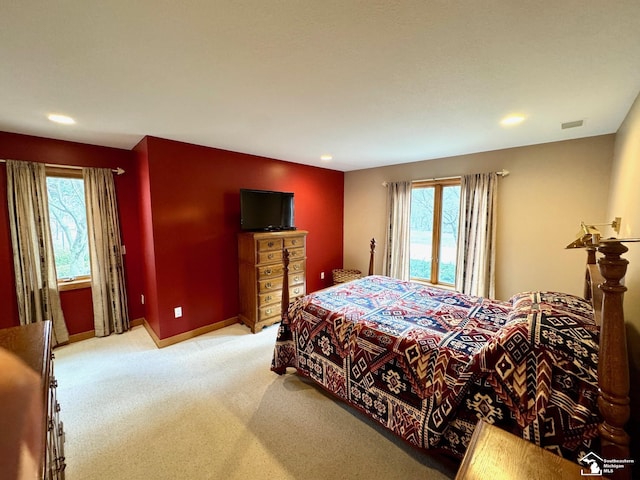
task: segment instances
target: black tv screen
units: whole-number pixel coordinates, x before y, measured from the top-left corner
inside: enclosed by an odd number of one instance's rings
[[[271,231],[294,230],[294,194],[289,192],[281,192],[260,190],[240,189],[240,196],[241,222],[241,229],[247,231]]]

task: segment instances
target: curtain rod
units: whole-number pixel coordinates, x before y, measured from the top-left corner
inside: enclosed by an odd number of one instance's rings
[[[461,176],[452,176],[448,177],[443,177],[424,179],[417,180],[413,180],[411,181],[412,183],[432,181],[437,181],[457,179],[461,178]],[[494,172],[499,176],[505,177],[508,176],[510,172],[505,169],[500,170],[502,171]],[[385,181],[383,183],[382,181],[382,186],[386,187],[389,183]]]
[[[70,165],[56,164],[52,164],[47,163],[43,164],[47,167],[67,169],[76,170],[80,170],[85,167],[83,167]],[[112,172],[117,174],[118,175],[124,174],[125,170],[119,167],[115,168],[117,169],[111,169]],[[6,163],[7,159],[0,159],[0,163]]]
[[[448,180],[460,178],[462,177],[459,174],[458,176],[442,177],[438,178],[434,178],[417,180],[412,180],[412,182],[418,182],[433,181]],[[500,176],[504,177],[508,176],[510,172],[508,170],[502,169],[501,171],[495,172],[498,176]]]

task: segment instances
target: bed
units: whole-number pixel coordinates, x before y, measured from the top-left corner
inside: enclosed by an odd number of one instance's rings
[[[584,298],[559,292],[523,292],[506,301],[478,298],[420,284],[376,275],[371,275],[296,299],[289,306],[287,297],[283,301],[283,313],[271,368],[280,375],[291,367],[414,446],[423,449],[440,449],[461,459],[479,419],[491,423],[575,462],[591,451],[605,458],[629,459],[629,439],[622,427],[629,416],[628,373],[620,281],[626,270],[626,260],[619,257],[627,248],[616,241],[589,248]],[[596,266],[596,249],[604,256]]]

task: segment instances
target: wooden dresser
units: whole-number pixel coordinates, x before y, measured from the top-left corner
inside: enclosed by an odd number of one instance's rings
[[[59,418],[60,406],[57,401],[56,396],[57,383],[53,374],[53,356],[51,344],[51,322],[47,321],[22,326],[0,329],[0,347],[12,352],[40,375],[42,380],[43,418],[43,448],[44,456],[42,468],[40,474],[40,479],[64,479],[65,462],[63,446],[64,442],[64,436],[63,425]]]
[[[283,280],[283,249],[287,248],[290,254],[289,277],[289,292],[291,300],[306,293],[306,239],[307,231],[295,230],[280,232],[243,232],[238,235],[239,271],[240,320],[248,326],[254,334],[264,327],[279,322],[281,317],[281,300]]]

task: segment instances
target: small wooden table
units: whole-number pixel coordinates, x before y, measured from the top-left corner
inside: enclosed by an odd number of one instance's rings
[[[456,476],[456,480],[564,480],[589,478],[581,475],[582,467],[499,428],[482,421],[480,421],[476,427],[459,470]],[[590,478],[604,478],[599,476]]]

